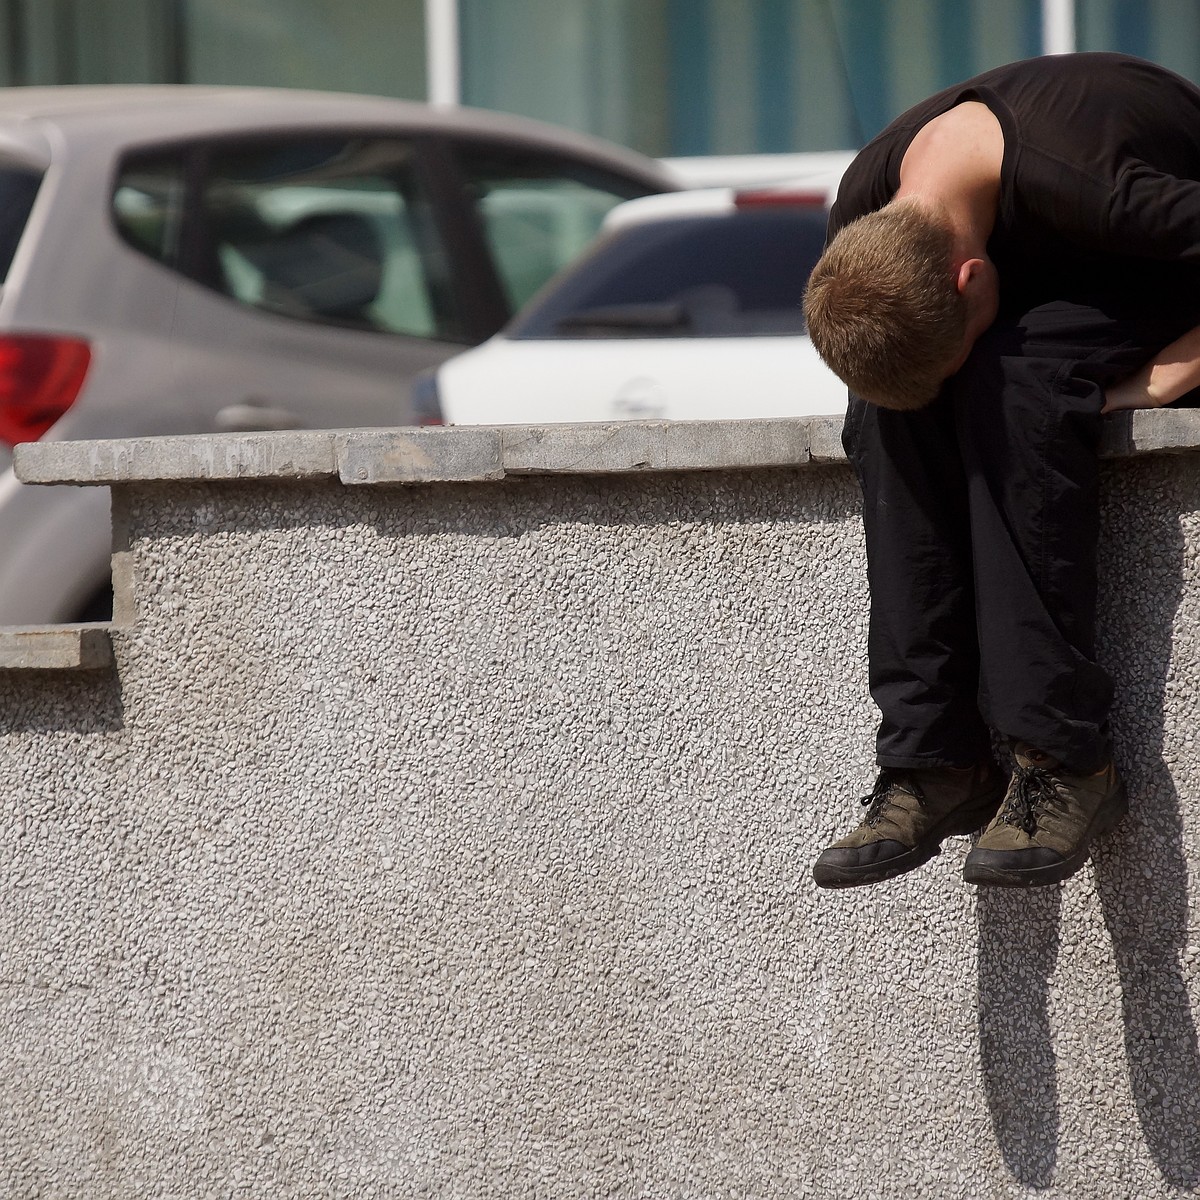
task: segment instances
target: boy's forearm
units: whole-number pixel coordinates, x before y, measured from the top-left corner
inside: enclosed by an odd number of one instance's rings
[[[1106,402],[1102,411],[1107,412],[1125,409],[1163,407],[1200,385],[1200,325],[1169,345],[1133,375],[1106,390]]]

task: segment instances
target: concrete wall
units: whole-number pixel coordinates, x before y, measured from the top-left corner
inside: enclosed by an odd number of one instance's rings
[[[25,669],[0,672],[0,1195],[19,1197],[1062,1197],[1168,1197],[1200,1187],[1200,937],[1191,904],[1199,856],[1200,458],[1133,452],[1200,443],[1190,413],[1112,424],[1105,507],[1103,642],[1121,691],[1115,727],[1134,812],[1064,887],[1020,895],[976,893],[960,881],[965,838],[910,878],[850,893],[819,893],[808,867],[870,787],[874,715],[865,691],[865,592],[858,498],[829,422],[527,431],[452,430],[29,447],[21,453],[26,477],[115,484],[121,595],[109,666],[93,644],[74,669],[52,669],[28,632],[5,635]]]

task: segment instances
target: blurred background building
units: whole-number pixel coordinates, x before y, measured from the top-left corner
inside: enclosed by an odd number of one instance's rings
[[[910,103],[941,87],[1002,62],[1046,51],[1113,49],[1139,54],[1200,80],[1200,5],[1194,0],[353,0],[0,0],[0,84],[167,82],[258,84],[356,91],[485,107],[532,116],[603,136],[655,156],[854,149]]]

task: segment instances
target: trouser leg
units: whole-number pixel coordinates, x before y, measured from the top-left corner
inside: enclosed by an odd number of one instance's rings
[[[1097,542],[1099,529],[1099,444],[1104,387],[1137,367],[1194,322],[1194,316],[1114,313],[1114,306],[1059,302],[1031,309],[1014,322],[1000,321],[982,338],[964,368],[948,386],[968,488],[980,661],[979,706],[987,722],[1005,735],[1034,744],[1079,773],[1100,768],[1109,756],[1107,718],[1112,699],[1112,682],[1096,661],[1095,636]]]
[[[975,705],[978,669],[966,480],[957,445],[953,408],[945,397],[919,413],[895,413],[852,397],[842,441],[862,486],[871,606],[868,645],[870,691],[881,713],[876,756],[880,766],[911,768],[970,765],[986,755],[989,735]]]
[[[1094,634],[1098,513],[1098,443],[1104,386],[1134,368],[1196,321],[1196,314],[1112,316],[1113,306],[1055,303],[1033,309],[1014,320],[996,322],[930,411],[899,415],[852,402],[846,429],[846,443],[862,482],[872,604],[869,649],[872,694],[881,711],[877,757],[883,766],[963,765],[989,724],[1004,734],[1032,742],[1079,772],[1100,765],[1107,753],[1106,723],[1112,684],[1095,661]]]
[[[1096,565],[1101,384],[1077,375],[1077,361],[1031,352],[1024,327],[995,328],[951,386],[960,447],[967,476],[981,670],[978,704],[987,721],[1006,735],[1027,741],[1080,771],[1098,768],[1107,757],[1107,717],[1112,698],[1112,682],[1095,660]]]

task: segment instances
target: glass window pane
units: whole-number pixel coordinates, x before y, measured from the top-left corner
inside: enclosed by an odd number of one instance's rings
[[[656,337],[715,337],[800,334],[804,330],[802,300],[808,276],[824,246],[826,226],[825,210],[761,209],[726,215],[651,222],[618,232],[510,327],[508,337],[521,338],[629,337],[641,334]]]
[[[178,260],[179,242],[184,203],[184,169],[181,155],[130,158],[122,167],[112,201],[113,213],[118,232],[133,247],[167,265],[174,266]]]
[[[611,138],[653,155],[692,155],[844,149],[861,145],[901,111],[930,93],[998,64],[1040,52],[1041,0],[762,0],[470,0],[460,0],[463,50],[463,85],[465,102],[546,119]],[[538,70],[528,69],[531,53],[537,54]]]
[[[0,58],[3,84],[122,83],[170,83],[177,78],[175,6],[156,0],[9,0],[0,7]]]
[[[1041,0],[1015,0],[998,6],[991,0],[719,0],[704,0],[696,6],[679,5],[676,21],[698,25],[691,39],[702,43],[693,56],[705,58],[704,91],[696,103],[707,104],[707,125],[689,153],[742,153],[750,151],[824,150],[859,146],[912,104],[940,89],[999,64],[1040,53]]]
[[[176,81],[175,45],[176,27],[173,6],[157,0],[71,0],[70,4],[60,4],[60,37],[69,40],[64,50],[74,60],[74,80],[81,83],[156,83]]]
[[[463,100],[466,104],[522,114],[609,138],[651,154],[664,154],[670,151],[669,114],[670,93],[667,0],[464,0],[459,0]]]
[[[5,279],[34,203],[42,178],[41,173],[21,165],[0,163],[0,283]]]
[[[187,82],[297,87],[358,92],[424,100],[426,91],[423,0],[225,0],[187,0],[183,36],[186,48]]]
[[[398,140],[362,138],[270,143],[223,154],[213,162],[204,187],[203,210],[213,249],[214,285],[240,302],[289,317],[391,332],[465,340],[450,288],[450,270],[428,204],[414,176],[411,146]]]
[[[478,213],[512,312],[521,307],[553,274],[575,259],[598,231],[604,216],[618,202],[643,193],[627,182],[552,160],[517,159],[504,155],[460,149],[458,158],[467,178],[469,192]]]
[[[191,82],[286,86],[360,92],[425,99],[424,0],[358,0],[352,5],[336,0],[7,0],[0,4],[0,84],[117,83]]]
[[[1077,41],[1079,49],[1091,51],[1119,51],[1150,59],[1200,83],[1200,6],[1191,0],[1077,0]]]

